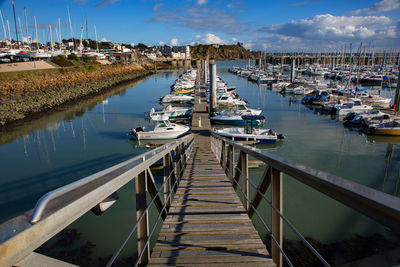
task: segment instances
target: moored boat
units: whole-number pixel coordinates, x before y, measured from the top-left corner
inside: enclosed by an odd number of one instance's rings
[[[278,139],[283,139],[283,135],[279,134],[276,134],[273,130],[269,129],[258,129],[253,127],[253,120],[264,120],[264,116],[260,115],[246,115],[241,117],[245,122],[245,127],[241,128],[227,128],[217,129],[213,131],[213,133],[229,138],[236,141],[243,141],[247,143],[253,143],[257,144],[268,143],[276,143]]]
[[[156,110],[153,108],[147,113],[145,115],[151,118],[156,118],[160,116],[167,116],[169,120],[169,118],[177,118],[190,116],[192,113],[192,107],[173,107],[169,105],[163,109],[159,110]]]
[[[174,139],[184,134],[190,130],[189,126],[172,123],[171,124],[166,116],[161,116],[157,118],[155,116],[153,120],[155,125],[149,126],[144,126],[131,129],[130,135],[134,136],[137,140],[146,139]]]
[[[377,135],[383,135],[396,136],[400,136],[400,123],[394,120],[393,121],[382,123],[379,124],[369,128],[369,132],[372,134]]]

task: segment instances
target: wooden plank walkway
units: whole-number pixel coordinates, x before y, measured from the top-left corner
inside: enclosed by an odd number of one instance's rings
[[[210,127],[210,121],[206,112],[206,100],[203,92],[196,91],[195,104],[193,115],[192,130],[195,136],[194,148],[189,162],[185,170],[167,217],[163,224],[156,244],[153,249],[149,263],[150,266],[163,266],[167,265],[180,266],[276,266],[273,262],[238,197],[211,149],[209,133]],[[201,117],[201,125],[199,126],[199,117]]]

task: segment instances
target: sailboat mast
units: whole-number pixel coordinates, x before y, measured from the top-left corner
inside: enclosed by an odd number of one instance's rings
[[[19,42],[18,34],[17,25],[15,11],[14,0],[12,0],[13,13],[14,17],[15,29],[16,32],[17,46]]]
[[[88,37],[88,17],[86,13],[86,40],[90,39]]]
[[[1,11],[0,12],[0,16],[1,20],[4,33],[4,38],[7,39],[7,35],[5,26],[3,18]]]
[[[50,37],[50,44],[51,52],[53,52],[53,45],[52,34],[52,30],[51,25],[49,25]]]
[[[97,52],[99,52],[98,39],[97,34],[96,25],[94,25],[95,37],[96,38]]]
[[[39,44],[38,33],[37,29],[36,16],[34,16],[35,31],[36,38],[37,50],[39,50]]]
[[[21,44],[23,41],[23,33],[21,24],[20,17],[18,17],[18,21],[19,27],[21,34]]]
[[[75,39],[74,37],[72,25],[70,15],[69,7],[67,5],[68,20],[69,18],[70,31],[71,37],[74,44],[74,50],[75,48]]]
[[[59,41],[59,46],[61,52],[62,41],[61,34],[61,33],[60,18],[58,18],[58,27]]]
[[[10,21],[6,20],[8,30],[8,34],[10,42],[11,48],[12,46],[12,41],[11,37],[10,28],[9,22]]]
[[[79,50],[80,48],[80,53],[82,53],[82,47],[83,49],[82,45],[83,46],[82,42],[83,36],[83,29],[85,28],[81,27],[81,32],[80,45]]]
[[[27,20],[27,16],[26,9],[24,6],[24,10],[25,24],[26,36],[27,40],[26,41],[28,45],[29,43],[29,38],[28,31]]]

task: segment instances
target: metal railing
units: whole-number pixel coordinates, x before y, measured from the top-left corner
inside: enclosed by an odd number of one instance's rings
[[[193,148],[193,135],[191,134],[104,170],[50,192],[41,197],[35,207],[30,218],[25,215],[19,216],[1,225],[0,230],[0,266],[12,266],[32,255],[36,249],[105,199],[135,178],[136,190],[136,210],[137,222],[129,232],[118,249],[114,253],[107,266],[113,263],[133,233],[137,230],[138,255],[135,266],[147,262],[150,254],[149,241],[160,220],[165,218],[172,201],[172,195],[176,189],[187,161]],[[162,159],[163,164],[164,183],[157,189],[150,167]],[[149,208],[155,204],[159,214],[153,227],[148,233],[149,225]],[[147,203],[147,193],[152,197],[151,201]]]
[[[283,221],[294,232],[315,257],[325,266],[330,266],[329,264],[283,214],[283,173],[345,205],[371,218],[396,232],[400,232],[400,199],[382,192],[330,174],[323,172],[257,149],[253,147],[247,146],[212,133],[211,147],[231,181],[234,188],[239,188],[242,198],[242,202],[250,217],[256,214],[271,238],[271,254],[273,261],[279,266],[283,266],[283,258],[288,266],[293,266],[283,249]],[[249,179],[248,168],[248,159],[249,155],[265,163],[267,167],[260,182],[257,186]],[[271,230],[267,225],[257,209],[262,199],[271,206]],[[271,185],[271,201],[264,195]],[[255,193],[252,200],[250,199],[249,186],[253,188]],[[239,150],[239,157],[235,167],[235,150]]]

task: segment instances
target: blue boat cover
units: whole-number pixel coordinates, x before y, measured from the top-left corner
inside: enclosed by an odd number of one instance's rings
[[[263,120],[266,118],[262,115],[244,115],[240,117],[244,120]]]

